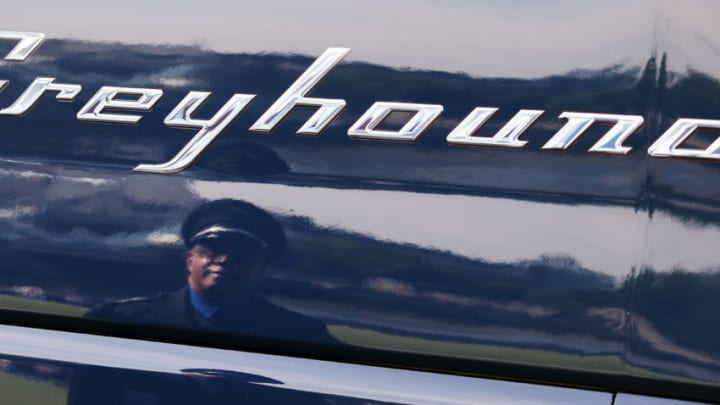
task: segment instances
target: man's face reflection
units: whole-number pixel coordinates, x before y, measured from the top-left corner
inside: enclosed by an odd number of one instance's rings
[[[186,265],[188,272],[188,284],[197,293],[219,305],[231,303],[241,295],[251,293],[262,275],[266,262],[264,252],[247,244],[231,243],[227,241],[216,240],[198,243],[189,250],[186,255]]]

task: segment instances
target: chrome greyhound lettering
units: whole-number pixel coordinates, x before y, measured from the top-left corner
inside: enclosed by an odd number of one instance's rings
[[[342,98],[318,98],[308,96],[318,85],[350,52],[350,48],[327,48],[275,101],[255,122],[247,131],[259,133],[272,133],[297,106],[317,107],[317,111],[297,130],[296,135],[318,136],[341,114],[347,102]],[[172,159],[163,163],[142,163],[133,168],[135,172],[166,174],[178,173],[190,167],[253,101],[256,95],[236,93],[209,119],[192,118],[211,94],[200,91],[190,91],[174,108],[164,120],[167,127],[197,129],[197,133]],[[352,125],[347,132],[348,138],[361,140],[416,142],[425,131],[430,128],[443,112],[443,105],[376,101]],[[587,152],[626,155],[633,149],[623,144],[643,126],[643,116],[565,111],[557,117],[568,121],[542,146],[542,150],[566,151],[578,141],[595,122],[614,124]],[[499,109],[494,107],[475,107],[463,120],[450,131],[446,138],[449,145],[460,146],[512,148],[525,148],[529,141],[521,138],[545,111],[521,109],[492,136],[476,135]],[[163,89],[102,86],[77,113],[77,119],[82,121],[121,124],[138,124],[143,116],[119,111],[150,112],[163,96]],[[655,157],[675,157],[720,160],[720,136],[707,149],[691,149],[680,146],[699,129],[720,129],[720,120],[679,118],[647,150],[648,155]],[[0,115],[20,116],[30,112],[46,92],[56,92],[56,101],[73,102],[83,89],[80,84],[56,83],[54,77],[37,77],[13,103],[0,110]],[[45,39],[44,33],[0,31],[0,40],[18,41],[17,45],[2,59],[7,62],[23,62],[37,50]],[[412,112],[400,130],[389,131],[378,128],[389,115],[395,111]],[[0,80],[0,92],[8,84],[8,80]],[[106,108],[115,112],[105,112]]]

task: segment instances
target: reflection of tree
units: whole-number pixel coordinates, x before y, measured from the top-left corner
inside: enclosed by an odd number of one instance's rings
[[[658,70],[655,54],[649,59],[638,83],[639,94],[647,100],[646,109],[646,131],[649,143],[654,140],[677,119],[682,117],[697,118],[717,118],[717,113],[720,109],[720,81],[705,73],[692,70],[683,75],[667,72],[667,54],[663,53]],[[679,182],[674,178],[659,174],[658,167],[676,167],[676,172],[687,170],[695,170],[699,167],[706,169],[713,169],[715,164],[695,160],[693,165],[672,165],[686,163],[671,159],[648,159],[648,169],[645,186],[641,194],[642,205],[646,206],[651,216],[656,209],[662,210],[682,220],[696,225],[701,224],[720,223],[720,212],[717,208],[716,200],[708,200],[707,196],[697,196],[698,189],[690,187],[684,179]],[[717,131],[707,135],[701,132],[687,140],[682,147],[695,148],[705,148],[717,135]],[[706,177],[714,172],[706,170],[697,172],[698,180],[712,181]]]
[[[583,267],[570,257],[544,256],[536,259],[511,263],[495,263],[456,256],[451,253],[380,241],[354,234],[339,234],[298,222],[288,227],[291,232],[302,232],[303,236],[290,244],[290,251],[279,264],[272,280],[266,287],[267,294],[286,297],[299,301],[322,303],[335,309],[328,315],[340,313],[339,307],[350,308],[418,320],[441,320],[460,327],[474,327],[493,326],[540,330],[550,333],[573,333],[611,340],[619,339],[618,331],[608,327],[604,318],[592,315],[596,308],[621,307],[624,303],[619,296],[612,277]],[[353,323],[363,324],[363,318],[354,318]],[[480,340],[488,337],[478,336]]]
[[[651,197],[648,202],[651,217],[657,211],[661,211],[668,214],[682,222],[696,228],[712,224],[720,224],[720,206],[716,200],[696,196],[679,190],[669,184],[656,182],[653,186],[653,192]],[[649,181],[655,181],[655,176],[650,176]]]
[[[285,257],[266,286],[266,293],[319,307],[326,303],[330,315],[342,314],[347,308],[377,314],[372,318],[349,316],[343,319],[353,325],[397,335],[423,336],[416,330],[403,331],[409,325],[441,320],[462,329],[489,326],[512,329],[521,335],[523,331],[540,331],[557,336],[582,336],[614,342],[632,341],[631,353],[707,366],[712,364],[712,356],[720,355],[716,343],[720,337],[720,321],[714,314],[720,310],[720,272],[692,273],[681,269],[666,273],[647,269],[617,285],[611,277],[582,267],[571,257],[544,257],[510,263],[496,263],[459,257],[449,253],[380,241],[354,234],[337,234],[299,221],[288,224],[291,233],[302,233],[303,237],[292,242],[290,254]],[[488,342],[503,344],[502,339],[480,333],[464,337],[429,333],[424,338],[447,341]],[[381,318],[380,313],[403,320],[394,324],[371,323]],[[566,347],[569,340],[559,338],[553,350],[578,350]],[[632,321],[630,329],[625,326],[625,313],[629,310]],[[526,344],[536,346],[542,344],[528,340]]]
[[[710,271],[703,273],[693,273],[679,269],[668,272],[658,272],[647,268],[635,277],[636,291],[633,312],[647,320],[661,333],[676,345],[716,356],[720,355],[720,349],[717,344],[720,339],[720,319],[717,315],[720,309],[720,272]],[[626,291],[630,289],[630,279],[623,284],[621,290]],[[643,352],[642,346],[636,349]]]

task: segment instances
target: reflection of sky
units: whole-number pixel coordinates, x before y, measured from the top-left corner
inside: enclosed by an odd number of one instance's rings
[[[120,248],[178,244],[177,215],[197,203],[196,196],[203,199],[232,198],[244,199],[277,213],[310,218],[317,226],[362,234],[377,240],[409,244],[495,263],[515,263],[550,256],[570,256],[587,269],[605,273],[622,280],[634,266],[643,262],[659,272],[679,268],[695,272],[718,268],[716,247],[720,245],[720,228],[714,224],[700,225],[657,210],[650,220],[646,211],[635,211],[633,207],[583,204],[557,204],[497,197],[422,193],[404,191],[340,189],[238,182],[217,182],[168,177],[133,176],[112,180],[88,169],[57,169],[55,173],[29,169],[24,165],[14,170],[0,169],[0,176],[7,191],[23,189],[13,198],[0,205],[4,237],[19,236],[55,246],[99,246],[96,253],[107,256],[109,247]],[[162,212],[140,210],[136,205],[164,207]],[[96,227],[94,217],[109,218]],[[63,222],[53,216],[62,212]],[[50,214],[44,213],[49,207],[55,207]]]
[[[422,194],[398,191],[340,190],[317,187],[301,187],[280,185],[194,181],[191,186],[197,194],[207,199],[228,198],[245,199],[274,212],[309,217],[319,226],[364,234],[377,239],[416,245],[492,262],[513,262],[536,259],[543,255],[571,256],[586,268],[623,279],[639,263],[647,224],[647,212],[635,212],[633,208],[584,205],[565,205],[476,196]],[[714,225],[698,229],[680,222],[667,215],[657,214],[652,220],[649,256],[644,261],[659,271],[681,266],[688,271],[706,270],[718,266],[715,246],[720,245],[720,229]],[[683,241],[683,250],[676,249],[678,239]]]
[[[653,215],[648,233],[647,249],[645,263],[655,270],[661,270],[680,269],[692,271],[706,271],[720,268],[720,258],[718,258],[717,250],[720,245],[720,229],[716,226],[697,226],[680,222],[675,218],[663,212],[657,212]]]
[[[329,362],[159,343],[8,326],[0,326],[0,339],[3,343],[2,354],[84,364],[172,373],[177,373],[183,369],[209,369],[235,371],[267,377],[282,381],[282,385],[268,384],[273,387],[382,401],[418,404],[510,404],[514,405],[547,404],[609,404],[611,399],[610,393],[605,393],[491,380]]]
[[[353,47],[351,58],[389,66],[467,72],[474,75],[498,77],[537,77],[579,69],[592,69],[615,64],[643,65],[655,44],[672,55],[670,67],[682,71],[689,66],[710,72],[717,71],[720,30],[715,18],[720,12],[720,3],[709,0],[684,1],[662,0],[613,0],[604,2],[559,0],[540,4],[529,1],[448,1],[426,0],[339,2],[331,0],[316,0],[311,3],[281,0],[248,3],[223,0],[210,2],[129,0],[122,2],[79,0],[69,4],[52,0],[5,3],[3,30],[43,31],[51,38],[66,38],[131,43],[198,44],[220,52],[294,52],[317,55],[329,46]]]

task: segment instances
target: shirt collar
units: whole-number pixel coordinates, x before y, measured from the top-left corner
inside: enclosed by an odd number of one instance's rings
[[[198,311],[203,317],[208,318],[212,316],[218,311],[219,307],[211,303],[196,292],[192,288],[188,288],[190,298],[190,302],[194,309]]]

